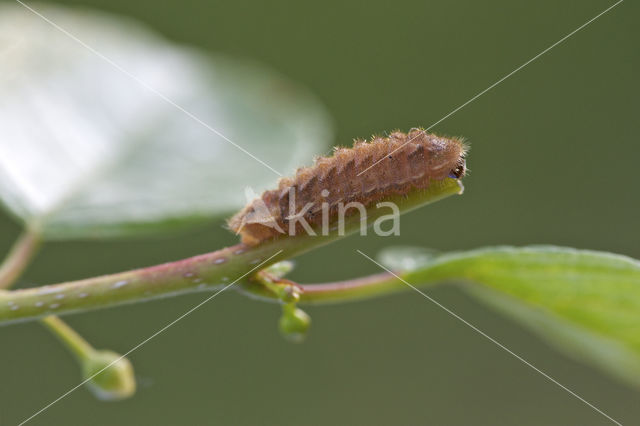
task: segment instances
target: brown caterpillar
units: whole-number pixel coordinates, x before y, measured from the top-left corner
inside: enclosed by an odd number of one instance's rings
[[[466,147],[460,139],[440,137],[419,129],[413,129],[407,134],[397,131],[385,138],[375,137],[369,142],[357,140],[352,148],[336,148],[332,156],[317,158],[313,166],[298,169],[294,178],[281,178],[277,189],[264,192],[261,197],[253,200],[229,220],[229,228],[241,236],[243,243],[251,245],[289,233],[289,222],[295,218],[293,234],[305,231],[300,224],[301,217],[313,228],[323,222],[321,205],[328,203],[329,221],[337,216],[339,203],[360,202],[365,208],[393,195],[403,195],[415,188],[428,188],[430,180],[441,180],[448,177],[457,179],[463,177],[466,171],[465,162]],[[351,209],[354,214],[358,209]]]

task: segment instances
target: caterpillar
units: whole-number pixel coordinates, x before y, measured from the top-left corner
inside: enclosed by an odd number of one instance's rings
[[[277,189],[265,191],[260,197],[251,201],[228,221],[229,228],[241,236],[242,244],[256,245],[266,240],[276,238],[286,233],[293,234],[304,232],[300,219],[304,219],[311,227],[318,226],[323,220],[323,213],[328,212],[329,221],[337,216],[340,203],[360,202],[365,208],[393,195],[403,195],[416,188],[427,188],[432,180],[441,180],[447,178],[461,179],[466,171],[465,155],[467,148],[461,139],[440,137],[420,129],[413,129],[407,133],[396,131],[386,137],[373,137],[370,142],[357,139],[352,148],[335,148],[333,156],[316,158],[313,166],[298,169],[293,177],[281,178]],[[291,231],[288,223],[295,218],[299,219]],[[326,211],[321,210],[324,202]]]

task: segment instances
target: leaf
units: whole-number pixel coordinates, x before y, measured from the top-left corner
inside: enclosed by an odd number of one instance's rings
[[[192,50],[166,42],[138,24],[100,13],[40,5],[35,10],[83,42],[85,47],[22,6],[15,4],[0,5],[0,46],[7,46],[0,54],[0,199],[12,214],[29,224],[40,224],[47,239],[118,235],[169,228],[201,219],[226,215],[245,204],[244,188],[249,186],[257,192],[273,185],[279,176],[252,156],[284,175],[326,149],[332,136],[326,111],[309,92],[261,66],[220,56],[206,57]],[[252,155],[248,154],[214,132],[219,132]]]
[[[404,278],[410,283],[415,284],[448,281],[463,281],[468,283],[464,288],[474,295],[522,323],[570,356],[596,364],[625,381],[640,386],[640,262],[624,256],[601,252],[548,246],[533,246],[524,248],[504,247],[486,248],[471,251],[447,254],[428,259],[405,274]],[[387,258],[392,254],[387,250]]]

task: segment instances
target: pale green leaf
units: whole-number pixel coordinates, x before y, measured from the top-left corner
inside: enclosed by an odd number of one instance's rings
[[[524,248],[498,247],[442,255],[421,260],[419,252],[415,259],[416,266],[405,272],[404,278],[413,285],[447,281],[468,283],[464,288],[522,323],[571,356],[594,363],[625,380],[640,386],[640,261],[616,254],[547,246],[533,246]],[[407,253],[404,248],[402,252],[387,251],[382,260],[400,256]]]
[[[284,176],[326,149],[332,139],[326,111],[309,92],[259,65],[220,56],[207,57],[195,51],[169,43],[136,23],[100,13],[33,4],[38,12],[87,45],[83,45],[17,3],[0,5],[0,169],[0,200],[12,214],[29,224],[40,223],[47,239],[125,234],[229,214],[246,202],[244,188],[249,186],[257,192],[274,184],[279,175],[208,128],[205,123]]]

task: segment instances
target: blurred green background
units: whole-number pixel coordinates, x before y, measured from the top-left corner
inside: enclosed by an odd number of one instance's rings
[[[73,393],[30,422],[43,425],[318,424],[559,425],[570,424],[611,424],[607,419],[414,292],[369,301],[307,309],[315,322],[307,342],[294,346],[279,337],[276,326],[278,306],[254,302],[231,292],[221,295],[131,355],[140,385],[135,398],[119,403],[99,403],[84,388]],[[299,258],[292,278],[305,282],[342,279],[377,272],[377,267],[354,251],[360,249],[371,256],[388,245],[419,245],[448,251],[488,245],[546,243],[610,251],[640,258],[637,221],[640,214],[637,171],[640,85],[637,76],[640,59],[637,3],[625,2],[436,127],[433,131],[466,137],[472,146],[465,194],[403,216],[400,238],[352,237]],[[426,127],[609,6],[612,2],[432,1],[217,2],[96,0],[73,3],[136,18],[176,42],[261,61],[312,89],[334,115],[338,144],[397,128]],[[217,221],[185,234],[125,241],[48,243],[22,281],[21,286],[56,282],[169,261],[232,244],[237,240]],[[429,290],[430,295],[625,425],[640,423],[640,393],[556,352],[527,331],[482,306],[454,287]],[[2,327],[0,424],[16,424],[80,382],[79,369],[65,351],[38,323]],[[97,346],[125,352],[204,298],[201,294],[71,316],[66,319]],[[0,250],[5,251],[19,234],[19,226],[3,213],[0,217]]]

